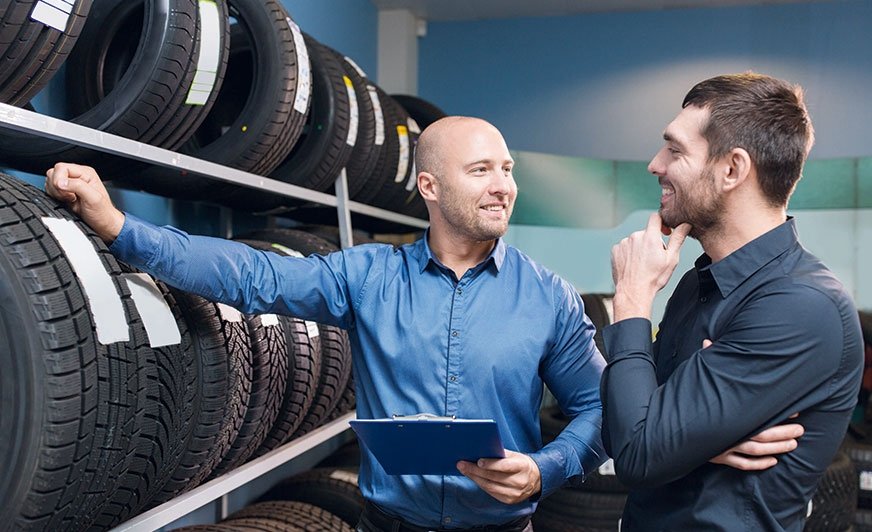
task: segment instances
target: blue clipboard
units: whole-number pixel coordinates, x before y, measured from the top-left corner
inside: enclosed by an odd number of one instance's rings
[[[429,415],[416,415],[379,419],[350,421],[351,426],[365,446],[376,458],[387,474],[394,475],[412,474],[419,475],[461,475],[455,464],[461,460],[474,462],[480,458],[501,458],[505,456],[497,424],[494,420],[448,418]]]

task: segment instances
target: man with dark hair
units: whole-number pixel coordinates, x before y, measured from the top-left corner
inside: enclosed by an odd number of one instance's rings
[[[230,241],[188,235],[176,229],[156,227],[115,209],[94,169],[62,163],[47,172],[46,191],[66,204],[96,230],[115,255],[177,287],[236,307],[247,313],[283,313],[347,328],[351,339],[358,418],[381,418],[426,412],[444,416],[495,419],[506,449],[506,458],[458,463],[462,476],[388,475],[366,449],[362,457],[359,486],[368,503],[357,529],[366,532],[383,531],[460,530],[474,527],[517,532],[528,530],[536,501],[554,491],[571,478],[581,478],[606,460],[601,442],[600,378],[604,362],[594,343],[594,330],[577,292],[566,282],[503,241],[517,193],[511,155],[498,129],[481,119],[449,116],[430,125],[421,135],[417,148],[418,186],[429,210],[430,226],[422,240],[396,249],[388,245],[362,245],[324,256],[301,258],[282,257]],[[571,420],[556,440],[543,447],[538,422],[544,382]]]
[[[631,234],[612,249],[615,323],[604,331],[608,365],[603,375],[604,441],[620,480],[632,488],[624,512],[622,530],[801,530],[817,483],[839,447],[857,397],[862,368],[862,343],[856,308],[835,275],[799,244],[794,219],[786,215],[787,201],[795,187],[814,137],[800,89],[771,77],[748,73],[715,77],[697,84],[685,97],[683,109],[664,131],[665,144],[649,164],[649,171],[658,177],[662,192],[659,212],[652,215],[645,230]],[[805,432],[799,447],[747,472],[708,460],[745,437],[786,422],[794,413]],[[668,281],[678,261],[679,250],[687,234],[699,240],[705,252],[681,280],[670,299],[653,345],[650,318],[654,296]],[[660,233],[672,234],[665,244]]]

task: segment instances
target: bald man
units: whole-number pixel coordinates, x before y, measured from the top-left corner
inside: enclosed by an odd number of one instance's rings
[[[430,125],[420,136],[416,152],[417,185],[429,211],[430,226],[420,241],[396,249],[387,245],[362,245],[324,256],[285,258],[225,240],[190,235],[173,228],[158,228],[114,208],[94,169],[61,163],[47,172],[46,190],[90,223],[116,256],[174,286],[252,313],[280,313],[347,328],[352,346],[358,417],[362,419],[426,412],[438,415],[497,420],[507,457],[457,463],[460,476],[389,476],[366,449],[362,456],[359,485],[367,503],[358,531],[458,530],[489,525],[488,530],[531,531],[530,518],[539,500],[573,478],[581,478],[606,460],[600,437],[602,413],[598,386],[605,362],[594,344],[594,327],[585,316],[582,301],[572,286],[500,239],[506,232],[518,190],[512,175],[514,163],[500,131],[481,119],[449,116]],[[537,420],[545,383],[571,421],[563,432],[543,448]]]

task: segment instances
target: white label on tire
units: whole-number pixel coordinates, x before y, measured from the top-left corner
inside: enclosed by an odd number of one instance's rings
[[[416,187],[417,183],[417,172],[416,165],[414,159],[412,159],[412,163],[410,175],[405,187],[406,190],[410,192]]]
[[[613,476],[617,473],[615,473],[614,463],[613,459],[609,459],[598,468],[599,475],[608,476],[610,475]]]
[[[129,341],[129,333],[126,315],[121,299],[109,274],[106,270],[93,246],[87,237],[73,221],[59,218],[43,217],[42,221],[52,234],[60,246],[82,286],[95,326],[98,341],[103,345]]]
[[[807,507],[806,518],[808,518],[812,515],[813,511],[813,500],[809,500],[808,503]]]
[[[200,21],[200,45],[195,74],[185,102],[188,105],[197,105],[201,106],[206,104],[215,86],[217,78],[217,72],[219,65],[219,56],[221,49],[221,27],[219,10],[214,0],[200,0],[198,9]]]
[[[131,293],[134,303],[141,318],[149,340],[150,347],[154,348],[171,345],[177,345],[181,343],[181,337],[177,322],[163,295],[150,275],[142,273],[122,274]]]
[[[356,70],[361,77],[366,78],[368,77],[366,73],[360,68],[358,64],[349,57],[348,56],[344,56],[344,60],[351,66]]]
[[[862,490],[868,491],[872,490],[872,471],[861,471],[859,477],[859,488]]]
[[[358,104],[355,91],[352,82],[348,76],[343,75],[343,79],[348,96],[350,109],[350,118],[349,129],[346,142],[349,146],[354,147],[357,138],[359,117],[358,108]]]
[[[312,81],[310,59],[303,35],[299,27],[289,16],[285,18],[292,32],[294,41],[297,58],[297,85],[294,103],[294,109],[300,113],[305,115],[308,109],[310,88]]]
[[[384,117],[381,104],[376,88],[372,85],[368,85],[367,88],[369,95],[373,105],[374,112],[376,123],[376,128],[375,145],[380,146],[384,144],[385,138],[385,126]]]
[[[30,17],[31,19],[57,30],[64,33],[73,8],[74,0],[40,0],[34,7]]]
[[[319,327],[316,322],[310,321],[304,321],[307,329],[307,333],[310,338],[315,338],[319,337],[320,333]]]
[[[400,183],[405,177],[409,162],[409,138],[407,126],[403,125],[397,125],[396,128],[399,141],[399,159],[397,167],[397,172],[395,178],[395,183]]]
[[[329,476],[332,480],[333,479],[349,483],[355,486],[358,486],[358,475],[354,473],[349,471],[341,470],[338,469],[331,472]]]
[[[276,243],[272,243],[270,247],[277,249],[283,253],[288,256],[300,258],[305,258],[303,254],[298,251]]]
[[[274,314],[260,314],[261,325],[266,327],[267,326],[271,327],[276,326],[279,324],[278,316]]]
[[[228,305],[221,303],[216,303],[217,308],[218,307],[220,315],[223,321],[234,323],[241,322],[243,321],[243,317],[240,311]]]
[[[410,116],[407,121],[408,129],[411,133],[419,134],[421,133],[421,129],[417,122],[412,118]]]

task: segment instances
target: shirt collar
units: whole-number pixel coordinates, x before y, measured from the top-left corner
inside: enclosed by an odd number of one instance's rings
[[[798,242],[798,238],[793,217],[788,217],[786,222],[763,234],[732,253],[719,262],[712,264],[710,257],[704,254],[698,258],[695,265],[699,273],[709,272],[724,299],[743,282],[752,275],[793,246]]]
[[[446,268],[434,255],[428,244],[429,228],[426,228],[423,237],[413,245],[413,255],[418,262],[419,269],[419,273],[423,273],[427,266],[431,263],[441,268]],[[484,264],[492,264],[498,273],[499,272],[505,259],[507,246],[502,238],[498,238],[496,244],[490,254],[476,268],[480,267]]]

